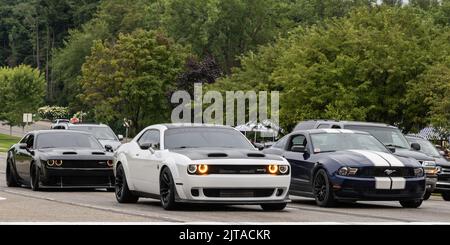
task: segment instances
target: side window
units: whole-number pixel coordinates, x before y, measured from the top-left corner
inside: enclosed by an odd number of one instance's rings
[[[34,135],[30,134],[28,137],[27,142],[26,140],[27,146],[27,148],[32,149],[34,149]]]
[[[21,143],[27,143],[27,141],[30,135],[29,134],[25,136],[25,138],[24,136],[20,142]]]
[[[330,128],[336,129],[340,129],[342,128],[338,125],[332,125],[332,127]]]
[[[319,124],[317,128],[319,129],[324,128],[330,128],[330,124]]]
[[[306,148],[307,142],[306,137],[303,135],[295,135],[290,138],[289,144],[289,148],[286,150],[290,151],[291,150],[293,146],[305,146]]]
[[[284,136],[284,137],[277,141],[272,147],[275,148],[283,149],[285,146],[288,138],[289,138],[288,136]]]
[[[153,129],[149,129],[151,130],[148,130],[139,138],[138,143],[140,146],[144,144],[155,144],[159,146],[156,148],[159,148],[160,140],[160,134],[159,130]]]

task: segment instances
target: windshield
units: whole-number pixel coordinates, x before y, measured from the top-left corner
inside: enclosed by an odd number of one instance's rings
[[[422,152],[430,156],[435,157],[441,157],[441,156],[438,151],[434,146],[434,145],[427,140],[419,138],[412,137],[408,137],[408,140],[412,143],[418,143],[420,146],[420,152]]]
[[[108,127],[88,126],[77,126],[73,127],[70,127],[70,130],[88,132],[95,136],[97,139],[102,140],[113,140],[117,141],[118,140],[115,135],[113,131]]]
[[[66,133],[60,132],[62,133],[49,133],[39,134],[37,138],[37,149],[54,148],[84,148],[99,149],[103,149],[99,142],[92,136],[87,134],[75,133]]]
[[[350,125],[346,125],[345,128],[346,129],[361,131],[367,132],[371,134],[384,144],[384,145],[389,146],[393,146],[397,148],[411,149],[410,148],[410,146],[402,133],[396,128],[384,127],[372,126]]]
[[[213,127],[187,127],[185,128],[175,128],[166,130],[164,141],[165,149],[195,148],[200,148],[219,147],[254,150],[254,148],[248,141],[243,134],[233,129]]]
[[[367,134],[355,133],[318,133],[316,134],[311,134],[311,138],[313,147],[315,153],[345,150],[369,150],[385,152],[389,152],[384,145],[371,135]]]

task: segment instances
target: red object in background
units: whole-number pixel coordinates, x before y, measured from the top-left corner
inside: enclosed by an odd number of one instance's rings
[[[71,118],[70,121],[70,123],[74,124],[79,123],[79,119],[77,118]]]

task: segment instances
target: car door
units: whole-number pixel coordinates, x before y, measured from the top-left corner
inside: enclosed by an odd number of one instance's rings
[[[150,129],[145,132],[142,135],[138,140],[137,143],[139,147],[133,152],[132,159],[132,166],[130,166],[133,170],[132,174],[135,181],[136,188],[140,191],[153,194],[159,194],[159,165],[162,161],[159,153],[160,149],[160,131],[157,129]],[[151,149],[147,148],[151,143],[154,147]]]
[[[17,146],[16,158],[15,160],[16,164],[16,168],[20,177],[21,178],[25,181],[29,181],[30,177],[30,166],[32,159],[33,161],[33,156],[31,152],[34,148],[34,135],[32,134],[28,134],[27,136],[22,139],[20,143],[26,143],[27,145],[26,149],[22,149],[21,150],[19,146]]]
[[[310,161],[310,153],[308,149],[309,145],[307,135],[299,133],[299,134],[292,134],[288,140],[286,148],[283,156],[288,160],[291,166],[291,188],[292,192],[311,192],[311,172],[314,166],[314,163]],[[306,150],[303,152],[299,152],[294,150],[296,146],[301,146]]]

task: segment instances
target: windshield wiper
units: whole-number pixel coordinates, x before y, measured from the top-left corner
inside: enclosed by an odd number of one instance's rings
[[[394,147],[396,148],[409,149],[407,148],[406,147],[393,144],[386,144],[387,147]]]

